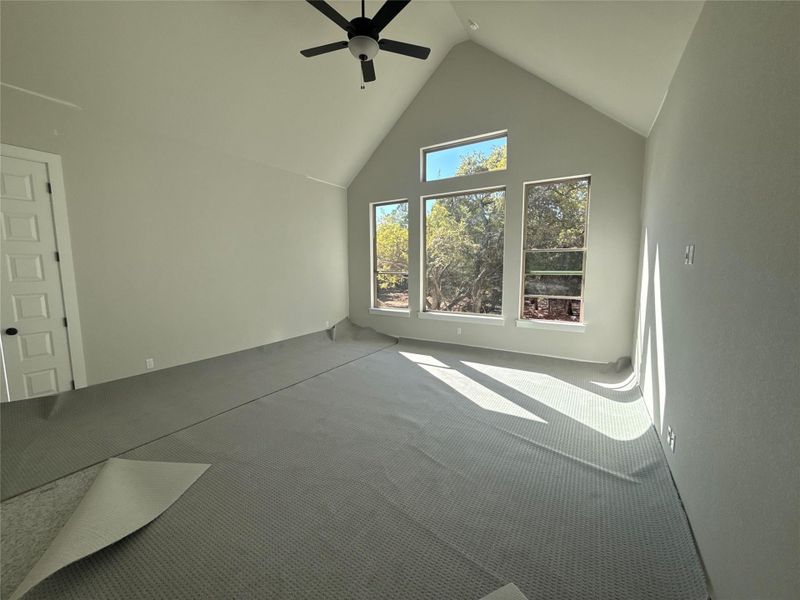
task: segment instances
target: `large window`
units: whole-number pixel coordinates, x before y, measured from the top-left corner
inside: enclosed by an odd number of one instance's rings
[[[524,266],[522,314],[522,319],[533,319],[582,322],[583,295],[586,249],[586,228],[589,197],[590,177],[585,177],[527,183],[525,189],[523,262]]]
[[[507,135],[504,131],[457,142],[453,142],[422,149],[422,177],[423,181],[431,181],[497,170],[505,170],[507,161]]]
[[[424,198],[424,288],[425,310],[462,313],[501,314],[504,235],[504,189],[491,189]]]
[[[373,258],[373,307],[380,308],[408,309],[408,201],[395,201],[372,204]]]

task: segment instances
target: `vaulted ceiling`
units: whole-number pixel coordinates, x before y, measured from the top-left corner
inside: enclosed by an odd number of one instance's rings
[[[703,2],[677,1],[619,1],[481,2],[457,1],[452,3],[472,40],[581,100],[643,135],[648,135],[684,49],[700,13]],[[478,24],[476,32],[469,28],[469,19]]]
[[[431,47],[431,57],[425,62],[381,52],[375,60],[378,81],[361,91],[358,65],[346,50],[306,60],[298,50],[343,39],[343,32],[305,2],[2,2],[2,62],[0,73],[3,82],[74,103],[98,120],[123,121],[142,130],[215,148],[220,151],[346,187],[452,47],[469,38],[550,82],[646,136],[699,13],[701,3],[673,2],[450,2],[415,0],[384,31],[385,36]],[[360,12],[359,2],[334,0],[330,3],[349,19]],[[367,14],[374,14],[383,2],[367,2]],[[476,32],[468,27],[469,18],[480,25]],[[5,86],[2,93],[18,93]]]

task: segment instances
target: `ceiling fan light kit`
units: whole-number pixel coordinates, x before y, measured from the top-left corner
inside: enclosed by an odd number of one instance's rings
[[[353,56],[360,61],[364,83],[376,80],[373,59],[380,50],[424,60],[428,58],[430,52],[429,48],[379,37],[382,31],[411,0],[387,0],[372,19],[365,16],[365,2],[362,0],[362,15],[349,21],[323,0],[306,0],[314,7],[345,31],[348,37],[347,41],[335,42],[303,50],[301,54],[308,58],[342,49],[348,48]]]
[[[356,59],[363,61],[372,60],[379,50],[379,44],[373,37],[359,35],[349,39],[348,46],[351,53]]]

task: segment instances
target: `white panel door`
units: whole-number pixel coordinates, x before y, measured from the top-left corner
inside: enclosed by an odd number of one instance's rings
[[[14,400],[56,393],[72,388],[72,376],[63,300],[47,168],[44,163],[3,156],[0,160],[0,226],[2,230],[0,248],[0,320],[3,357],[10,399]]]

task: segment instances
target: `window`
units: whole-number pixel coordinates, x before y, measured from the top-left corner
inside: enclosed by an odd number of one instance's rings
[[[425,310],[463,313],[502,314],[502,292],[505,189],[492,189],[424,198],[424,288]]]
[[[507,155],[507,132],[499,132],[465,140],[422,149],[423,168],[422,181],[431,181],[491,171],[506,169]]]
[[[524,266],[523,285],[522,319],[531,319],[582,322],[582,317],[586,246],[586,227],[588,211],[590,176],[529,183],[525,187],[523,260]]]
[[[408,201],[394,201],[390,202],[372,204],[373,258],[373,307],[380,308],[408,309]]]

